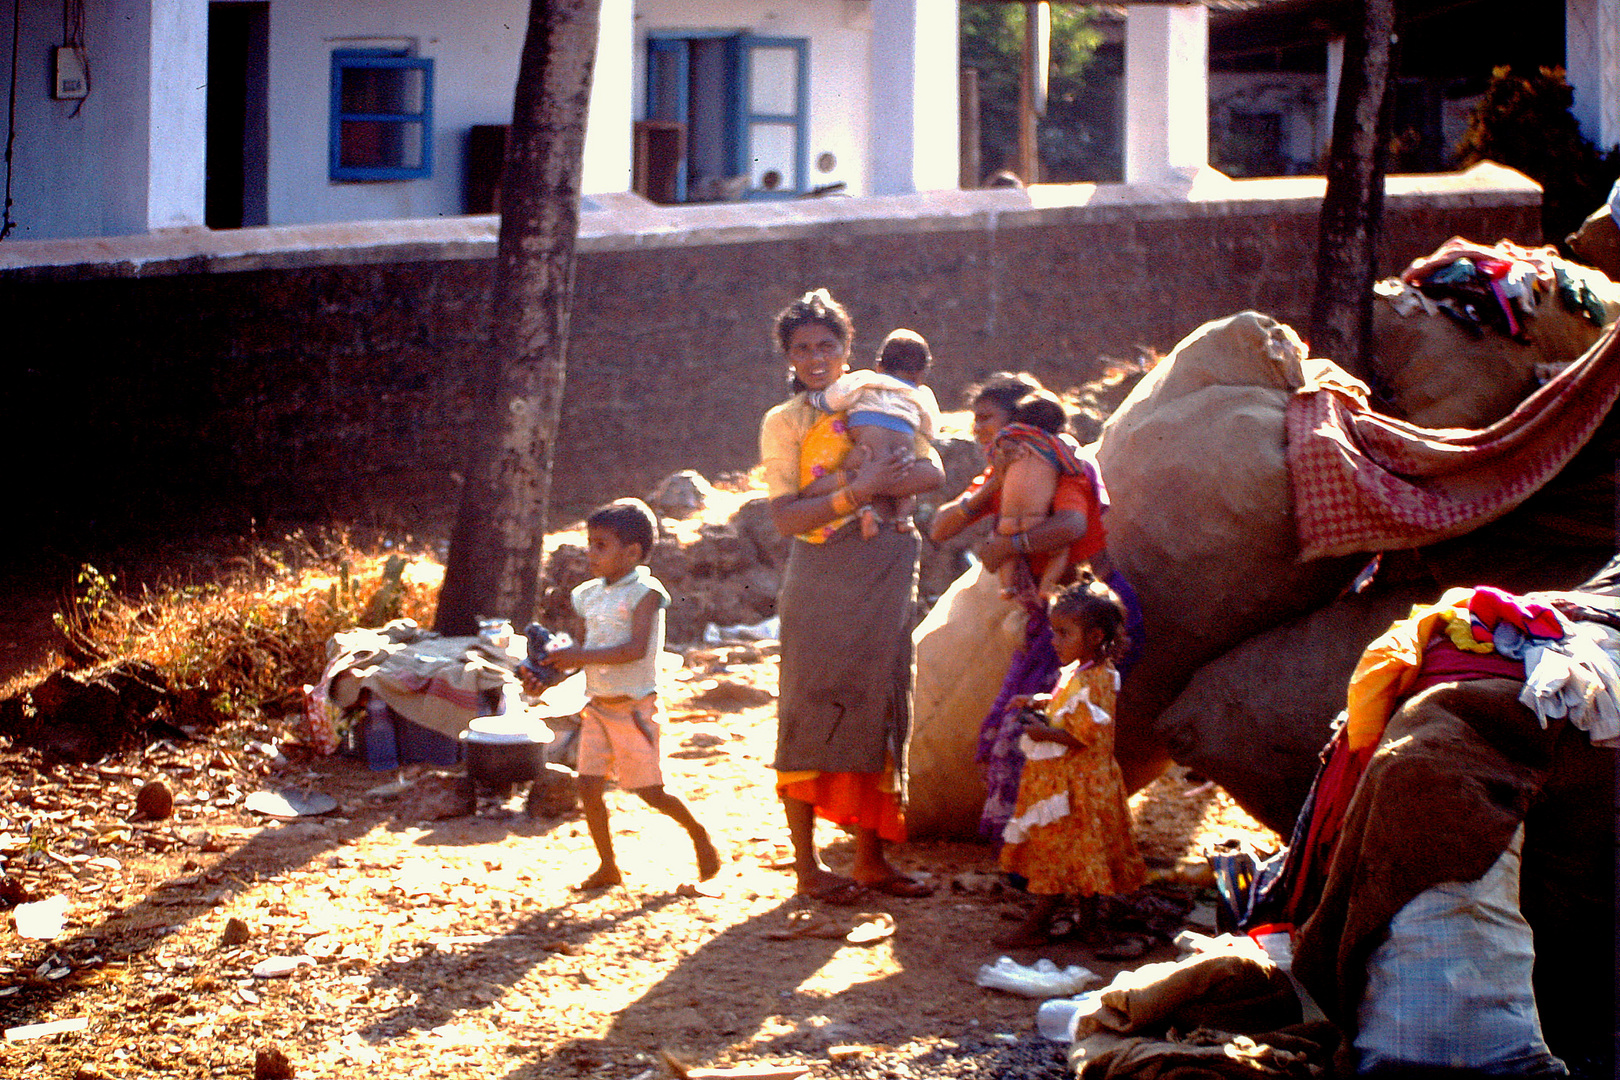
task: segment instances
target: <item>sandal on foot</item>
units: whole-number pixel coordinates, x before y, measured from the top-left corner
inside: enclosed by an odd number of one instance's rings
[[[836,906],[852,906],[860,902],[866,893],[866,886],[859,882],[847,879],[836,879],[812,888],[799,890],[798,895]]]
[[[897,873],[887,878],[862,883],[865,887],[890,896],[902,898],[922,898],[932,896],[934,892],[933,887],[902,874]]]

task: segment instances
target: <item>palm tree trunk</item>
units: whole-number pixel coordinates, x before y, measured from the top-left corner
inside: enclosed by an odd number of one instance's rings
[[[599,26],[600,0],[531,0],[500,189],[501,221],[493,295],[490,347],[480,379],[468,464],[434,627],[443,634],[474,634],[478,616],[508,617],[521,627],[535,609],[541,569],[553,456],[566,370],[566,349],[573,291],[585,125]]]

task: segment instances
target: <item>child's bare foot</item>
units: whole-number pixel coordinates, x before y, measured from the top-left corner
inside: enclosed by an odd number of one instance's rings
[[[708,881],[717,875],[721,867],[720,856],[708,834],[704,831],[694,835],[694,841],[700,881]]]
[[[575,887],[575,891],[594,891],[608,888],[622,884],[623,880],[622,875],[616,866],[601,866],[584,881]]]

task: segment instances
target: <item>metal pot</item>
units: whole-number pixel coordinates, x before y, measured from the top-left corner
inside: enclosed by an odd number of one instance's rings
[[[535,779],[545,767],[546,743],[530,741],[518,742],[485,742],[468,737],[465,741],[467,774],[478,783],[493,787],[503,787]]]
[[[523,712],[475,717],[461,736],[468,777],[476,784],[499,788],[534,780],[545,769],[547,748],[552,732],[543,722],[533,721]]]

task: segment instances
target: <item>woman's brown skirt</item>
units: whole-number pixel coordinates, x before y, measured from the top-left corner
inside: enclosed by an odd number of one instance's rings
[[[919,542],[916,534],[884,528],[871,540],[862,539],[855,523],[849,523],[821,545],[793,539],[778,601],[781,632],[778,745],[774,768],[780,771],[877,772],[895,768],[903,781],[911,711],[912,671],[911,635]]]

